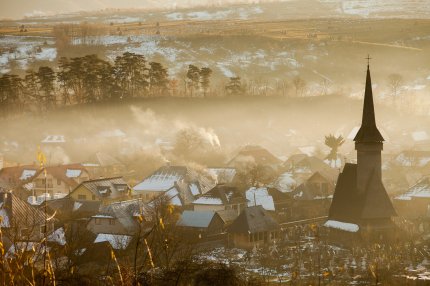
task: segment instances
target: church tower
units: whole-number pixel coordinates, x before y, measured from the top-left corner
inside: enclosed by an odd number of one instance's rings
[[[357,164],[346,163],[343,170],[339,175],[329,212],[328,219],[325,224],[335,235],[340,229],[341,231],[339,238],[352,238],[347,233],[353,233],[355,237],[363,241],[369,241],[383,237],[388,238],[392,238],[396,228],[391,218],[396,215],[396,213],[382,181],[381,155],[384,139],[376,125],[372,88],[369,63],[367,69],[366,81],[362,117],[362,123],[360,128],[354,139],[357,153]]]
[[[383,149],[383,143],[384,139],[380,133],[376,125],[372,88],[369,64],[367,65],[367,71],[362,118],[362,123],[360,128],[354,139],[355,143],[355,148],[357,151],[357,189],[358,193],[363,194],[366,188],[366,185],[372,175],[376,177],[372,178],[378,181],[382,180],[381,173],[381,152]]]

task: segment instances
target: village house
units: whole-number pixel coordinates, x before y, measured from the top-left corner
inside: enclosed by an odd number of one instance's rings
[[[270,194],[267,187],[261,187],[259,188],[255,187],[251,187],[251,188],[247,190],[245,194],[248,201],[248,207],[260,205],[267,211],[275,211],[275,206],[273,198]]]
[[[198,238],[202,238],[209,235],[219,234],[223,232],[224,228],[224,222],[220,216],[216,212],[212,211],[195,211],[185,210],[181,215],[176,225],[183,231],[187,237]]]
[[[230,186],[222,184],[218,184],[213,188],[209,191],[199,197],[199,198],[192,202],[193,208],[196,211],[216,211],[232,209],[236,211],[238,215],[247,205],[247,200],[243,194],[235,187]]]
[[[228,244],[235,247],[249,249],[256,246],[259,247],[266,245],[271,244],[279,238],[280,226],[272,216],[261,206],[246,207],[227,229],[228,235]]]
[[[139,183],[133,187],[133,194],[146,202],[150,201],[171,189],[174,188],[180,193],[184,204],[190,204],[196,197],[209,191],[215,184],[215,180],[207,174],[197,171],[185,166],[163,166]]]
[[[100,201],[104,205],[123,200],[128,200],[131,196],[131,189],[122,177],[115,177],[111,178],[104,178],[93,180],[86,181],[81,183],[68,195],[76,201],[80,202],[91,201]]]
[[[0,192],[0,226],[3,238],[3,242],[9,246],[16,242],[29,242],[27,241],[36,242],[42,240],[47,232],[47,234],[51,233],[54,229],[54,220],[50,220],[46,223],[44,212],[30,205],[13,194],[9,192]]]
[[[329,230],[330,239],[343,243],[351,244],[372,241],[378,241],[383,239],[387,241],[395,239],[396,228],[391,218],[397,215],[395,210],[382,182],[382,165],[381,154],[384,139],[376,126],[370,71],[368,65],[364,100],[362,122],[361,126],[354,139],[357,152],[357,164],[347,163],[338,178],[327,222],[323,225]]]
[[[321,160],[315,157],[300,154],[302,155],[292,155],[284,166],[287,171],[281,174],[270,186],[269,191],[273,198],[279,221],[288,221],[323,216],[327,214],[335,188],[335,183],[338,173],[337,169],[332,169]]]
[[[271,153],[266,149],[260,146],[248,145],[241,148],[227,164],[227,166],[232,167],[237,167],[247,163],[252,163],[257,165],[270,167],[274,170],[276,170],[282,162],[281,160]]]
[[[110,204],[102,207],[99,213],[91,216],[87,225],[87,229],[96,234],[102,233],[109,234],[117,234],[130,235],[136,233],[139,228],[139,222],[137,217],[142,211],[144,205],[141,199],[133,199],[131,200],[116,202]]]
[[[82,164],[88,171],[91,175],[92,178],[108,177],[112,177],[123,176],[126,170],[126,166],[121,162],[117,159],[111,155],[103,152],[97,152]]]
[[[90,177],[85,167],[79,164],[65,164],[67,165],[50,166],[43,168],[38,167],[34,165],[20,166],[4,168],[0,172],[0,180],[8,182],[14,190],[15,194],[19,196],[21,199],[26,200],[33,204],[40,204],[43,200],[48,199],[60,198],[67,195],[80,183],[89,179]]]
[[[416,219],[426,217],[430,212],[430,176],[424,177],[415,184],[404,193],[394,198],[393,203],[399,215],[406,218],[411,219]]]

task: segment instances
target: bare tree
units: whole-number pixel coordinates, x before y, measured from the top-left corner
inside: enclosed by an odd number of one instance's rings
[[[393,103],[394,105],[399,92],[399,88],[401,87],[403,81],[403,77],[399,74],[393,73],[395,74],[390,74],[388,77],[388,82],[391,90],[392,100],[393,98]]]

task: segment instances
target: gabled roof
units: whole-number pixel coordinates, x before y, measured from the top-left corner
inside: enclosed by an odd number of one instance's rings
[[[162,166],[156,171],[152,174],[136,185],[134,186],[133,190],[137,192],[144,191],[154,191],[164,192],[170,189],[176,185],[180,185],[185,184],[192,188],[198,187],[200,193],[205,193],[209,190],[215,185],[215,181],[211,177],[190,168],[186,166]],[[195,193],[195,189],[188,190]]]
[[[229,224],[235,220],[238,216],[237,210],[231,209],[227,209],[229,210],[224,210],[216,211],[217,215],[218,214],[225,224]]]
[[[242,158],[250,157],[254,159],[256,164],[263,165],[277,165],[281,163],[282,163],[282,161],[271,153],[266,149],[260,146],[248,145],[247,145],[240,150],[228,163],[229,166],[237,160],[239,160]]]
[[[135,215],[141,213],[145,205],[141,199],[134,199],[130,200],[112,203],[106,206],[101,209],[101,213],[107,214],[117,219],[122,226],[129,232],[133,231],[134,227],[136,226]]]
[[[361,126],[354,139],[355,142],[383,142],[384,140],[376,125],[372,88],[370,72],[369,66],[368,64],[367,70],[365,91],[363,108],[362,121]]]
[[[368,180],[366,189],[364,193],[360,194],[357,189],[357,164],[346,163],[343,171],[339,176],[329,213],[329,219],[345,222],[349,222],[354,223],[358,222],[362,219],[383,218],[389,218],[396,215],[396,213],[381,181],[378,181],[377,176],[371,175]]]
[[[261,205],[265,210],[270,211],[275,211],[275,207],[273,198],[269,193],[267,188],[263,187],[259,188],[253,187],[246,191],[246,197],[248,201],[248,205],[249,207],[257,205]]]
[[[419,182],[410,188],[409,188],[407,192],[403,194],[396,197],[394,198],[397,200],[411,200],[414,198],[425,198],[430,199],[430,176],[425,176],[427,177],[422,178]]]
[[[73,193],[74,191],[82,186],[89,190],[93,194],[100,198],[108,197],[113,199],[118,198],[125,196],[129,194],[130,187],[128,185],[122,177],[113,177],[111,178],[103,178],[94,180],[90,180],[83,182],[76,187],[72,192]]]
[[[215,214],[215,212],[211,211],[191,211],[187,210],[182,213],[182,214],[180,218],[177,223],[178,226],[192,227],[199,228],[207,228],[210,224]]]
[[[273,231],[279,229],[279,224],[266,212],[262,206],[254,206],[252,207],[245,208],[232,224],[228,228],[228,232],[233,233],[252,233],[268,231]]]
[[[337,176],[338,172],[337,170],[332,168],[328,165],[322,160],[314,156],[310,156],[303,154],[294,154],[289,157],[283,164],[283,165],[287,170],[296,174],[312,174],[316,172],[321,172],[324,176],[329,177],[333,180],[335,180]]]
[[[18,225],[21,227],[29,227],[44,224],[45,218],[44,212],[30,205],[16,196],[12,193],[6,192],[0,192],[0,215],[2,218],[0,225],[0,227],[6,227],[4,228],[15,227]]]
[[[106,167],[113,166],[123,165],[122,163],[115,158],[109,154],[102,152],[96,152],[94,155],[89,158],[89,160],[83,165],[94,165],[102,167]]]
[[[21,166],[6,167],[1,169],[0,172],[0,180],[6,183],[11,183],[17,185],[18,185],[34,177],[38,171],[39,171],[40,167],[35,165],[19,165]]]

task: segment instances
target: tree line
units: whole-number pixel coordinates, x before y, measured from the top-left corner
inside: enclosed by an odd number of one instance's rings
[[[42,66],[35,70],[28,70],[23,77],[13,74],[3,74],[0,78],[0,109],[5,113],[29,111],[37,111],[41,112],[53,109],[58,106],[91,103],[109,100],[113,100],[142,97],[150,97],[167,95],[176,93],[178,88],[178,81],[168,79],[168,70],[159,62],[149,62],[143,55],[127,52],[116,57],[113,63],[101,59],[96,55],[88,55],[81,57],[68,58],[64,57],[59,59],[58,66],[54,69],[48,66]],[[199,68],[190,64],[186,77],[186,87],[190,96],[203,93],[203,97],[207,95],[209,89],[212,70],[207,67]]]

